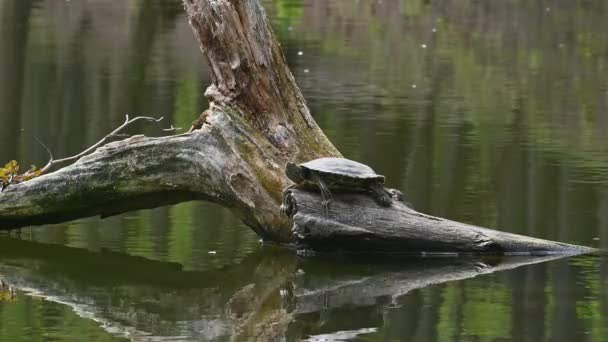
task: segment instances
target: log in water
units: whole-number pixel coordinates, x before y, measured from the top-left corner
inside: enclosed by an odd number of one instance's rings
[[[418,254],[511,254],[516,255],[577,254],[595,252],[592,248],[540,239],[483,228],[421,213],[407,206],[402,202],[396,201],[389,207],[381,207],[369,195],[353,193],[335,193],[327,216],[322,211],[320,193],[293,188],[290,195],[293,202],[292,218],[294,222],[293,230],[299,243],[302,247],[320,251],[339,250],[361,252],[372,252]]]

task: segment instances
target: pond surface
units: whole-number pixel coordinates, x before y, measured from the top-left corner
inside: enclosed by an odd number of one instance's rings
[[[467,1],[269,0],[264,2],[288,61],[318,123],[345,156],[368,164],[387,177],[388,186],[402,189],[419,211],[485,227],[566,242],[608,249],[608,1]],[[211,204],[191,202],[104,219],[91,218],[58,225],[24,229],[21,234],[0,235],[0,278],[8,285],[0,286],[0,341],[68,340],[201,341],[245,340],[376,341],[608,341],[608,257],[588,256],[557,260],[515,258],[405,259],[392,262],[324,257],[304,260],[281,248],[261,244],[256,236],[228,211]],[[195,41],[177,0],[123,1],[4,0],[0,2],[0,162],[16,159],[23,165],[44,165],[46,154],[31,136],[41,138],[59,157],[74,154],[98,140],[124,119],[124,114],[164,116],[169,123],[186,128],[207,103],[202,94],[211,81]],[[132,130],[150,135],[163,134],[142,124]]]

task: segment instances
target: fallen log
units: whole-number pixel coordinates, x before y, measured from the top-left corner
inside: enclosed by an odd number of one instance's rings
[[[559,254],[577,254],[594,252],[592,248],[545,240],[483,228],[421,213],[409,207],[403,202],[394,200],[390,207],[379,206],[370,196],[354,193],[335,193],[328,214],[324,214],[321,204],[321,195],[315,192],[298,189],[291,189],[288,195],[292,207],[290,213],[294,223],[293,230],[300,248],[308,248],[319,251],[331,251],[340,250],[353,252],[418,254],[427,255],[472,254],[536,255]]]

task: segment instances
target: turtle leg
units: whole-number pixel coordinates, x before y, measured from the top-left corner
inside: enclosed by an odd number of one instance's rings
[[[329,212],[329,205],[332,200],[332,196],[331,192],[323,180],[318,177],[316,177],[315,181],[319,188],[321,193],[322,201],[322,205],[323,211],[326,216],[328,216]]]
[[[375,183],[370,186],[369,189],[371,193],[371,194],[377,202],[381,205],[386,207],[390,206],[392,201],[392,197],[391,195],[381,184]]]
[[[291,190],[297,186],[296,184],[292,184],[284,189],[282,192],[282,199],[281,203],[280,210],[281,215],[289,216],[292,209],[293,205],[290,200],[291,194]]]
[[[407,200],[404,194],[400,191],[396,189],[388,189],[388,191],[392,198],[405,204],[408,208],[413,209],[414,209],[413,205]]]
[[[387,189],[392,198],[398,201],[404,202],[405,201],[405,197],[402,192],[396,189]]]

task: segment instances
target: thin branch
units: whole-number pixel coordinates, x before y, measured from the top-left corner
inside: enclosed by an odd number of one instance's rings
[[[60,159],[54,160],[53,156],[49,148],[44,145],[41,141],[36,138],[35,139],[46,149],[49,154],[50,158],[46,165],[40,170],[40,174],[42,174],[49,170],[54,165],[65,162],[76,160],[88,154],[93,151],[97,148],[105,143],[110,138],[118,135],[118,133],[134,122],[142,120],[156,123],[160,130],[166,132],[179,130],[179,128],[174,128],[171,124],[170,128],[165,129],[161,127],[159,123],[165,117],[161,117],[157,119],[152,117],[139,116],[129,120],[129,116],[127,113],[125,121],[122,125],[116,128],[116,129],[105,136],[99,141],[85,150],[76,155]]]
[[[46,150],[49,155],[49,163],[53,161],[54,159],[54,157],[51,150],[40,140],[35,136],[32,137]]]

